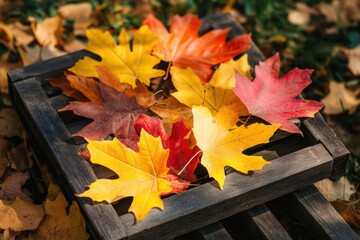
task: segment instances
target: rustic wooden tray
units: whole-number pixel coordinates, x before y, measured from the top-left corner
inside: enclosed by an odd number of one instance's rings
[[[272,200],[320,180],[342,173],[345,169],[349,153],[335,134],[328,126],[320,114],[316,114],[314,119],[300,119],[299,123],[305,137],[280,132],[271,139],[271,143],[249,150],[249,154],[262,154],[267,160],[271,160],[272,164],[266,165],[263,170],[247,175],[229,171],[227,175],[223,191],[219,190],[217,184],[211,181],[177,195],[173,195],[164,199],[164,212],[154,208],[145,219],[135,225],[133,214],[123,212],[123,205],[127,205],[126,200],[114,205],[104,203],[94,204],[87,198],[76,198],[73,193],[82,193],[86,187],[97,178],[93,168],[88,161],[77,155],[81,148],[81,144],[77,144],[70,135],[84,126],[84,119],[76,117],[69,112],[60,113],[56,110],[63,108],[70,99],[61,94],[60,90],[50,86],[47,80],[51,77],[59,76],[79,59],[85,56],[97,57],[85,50],[15,70],[9,74],[9,88],[13,103],[30,135],[32,145],[36,154],[45,159],[53,172],[55,178],[69,200],[76,200],[88,224],[88,228],[94,239],[169,239],[208,225],[235,214]],[[203,32],[213,28],[233,27],[229,37],[245,32],[240,24],[228,15],[214,15],[205,19],[202,28]],[[265,58],[253,43],[249,52],[249,60],[252,66]]]

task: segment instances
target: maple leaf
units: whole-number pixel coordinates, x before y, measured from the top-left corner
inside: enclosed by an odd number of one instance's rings
[[[105,201],[111,203],[126,197],[133,196],[133,201],[128,211],[133,212],[137,220],[142,220],[153,207],[163,209],[163,204],[160,195],[171,191],[170,183],[165,179],[169,170],[166,166],[167,159],[170,151],[163,148],[160,137],[156,138],[152,136],[145,131],[140,131],[140,139],[138,144],[139,152],[136,152],[126,147],[116,138],[111,141],[94,141],[88,140],[88,148],[91,154],[91,161],[95,164],[99,164],[112,170],[120,177],[116,179],[98,179],[94,182],[90,184],[89,189],[77,196],[88,197],[98,202]]]
[[[70,82],[68,80],[66,76],[67,73],[64,74],[66,75],[59,77],[55,78],[51,78],[49,79],[49,83],[53,86],[60,88],[62,90],[62,94],[66,96],[70,97],[79,101],[83,101],[84,102],[88,101],[88,98],[83,95],[82,93],[75,89],[70,86]]]
[[[81,136],[89,139],[96,140],[104,139],[113,133],[117,137],[128,137],[136,134],[133,124],[137,117],[141,114],[145,113],[147,109],[140,107],[136,102],[136,98],[126,96],[123,92],[118,92],[110,87],[106,86],[105,84],[99,83],[100,92],[103,99],[103,103],[92,103],[72,102],[64,108],[61,111],[70,110],[72,111],[77,115],[92,119],[94,119],[94,121],[80,130],[73,136]]]
[[[199,161],[200,149],[196,146],[189,148],[189,137],[191,129],[187,127],[183,119],[179,118],[173,125],[170,137],[166,132],[164,128],[160,119],[153,117],[148,116],[143,114],[137,120],[134,126],[139,133],[141,129],[143,129],[150,134],[155,137],[160,137],[164,148],[169,150],[169,158],[167,162],[167,167],[171,168],[170,174],[177,176],[184,180],[191,181],[193,178],[195,170]],[[189,186],[186,186],[185,190]]]
[[[170,97],[159,101],[154,105],[150,107],[151,111],[152,111],[162,118],[162,121],[167,133],[171,133],[172,126],[175,121],[180,117],[185,121],[187,126],[192,126],[193,119],[192,115],[191,108],[180,102],[175,98],[175,97],[171,96]]]
[[[98,55],[103,59],[100,62],[87,57],[79,61],[71,68],[69,70],[75,74],[90,77],[99,77],[95,66],[105,66],[117,77],[120,82],[130,84],[134,89],[136,86],[136,81],[138,80],[148,86],[151,78],[159,77],[164,75],[164,71],[162,70],[152,68],[161,61],[160,59],[151,55],[152,48],[157,41],[157,36],[154,35],[147,26],[143,26],[138,30],[133,32],[133,42],[131,46],[129,37],[125,29],[122,30],[119,36],[119,44],[117,46],[109,32],[103,32],[98,29],[89,29],[86,33],[90,43],[85,48],[85,49]]]
[[[171,94],[173,96],[179,101],[189,107],[202,105],[208,108],[213,112],[218,112],[221,107],[228,105],[238,105],[237,109],[240,111],[238,112],[246,115],[247,111],[245,107],[234,93],[231,87],[231,83],[226,82],[222,87],[216,87],[212,85],[213,79],[221,74],[214,74],[213,78],[207,83],[203,83],[193,70],[191,68],[183,69],[172,67],[171,71],[172,77],[172,81],[177,91]]]
[[[200,106],[193,106],[194,124],[193,131],[198,145],[202,152],[201,164],[207,169],[209,176],[214,178],[218,183],[220,188],[223,189],[225,178],[224,166],[229,166],[243,173],[247,173],[251,170],[261,170],[265,164],[269,163],[260,156],[248,156],[242,153],[243,151],[251,147],[259,144],[268,143],[270,138],[279,127],[279,125],[267,125],[256,123],[250,125],[246,127],[243,125],[230,131],[226,126],[230,126],[228,122],[223,124],[221,119],[225,122],[225,118],[214,118],[208,108]]]
[[[256,78],[252,81],[246,77],[236,72],[236,87],[233,89],[235,93],[246,106],[250,114],[259,117],[272,124],[281,124],[281,129],[289,132],[302,134],[301,130],[293,123],[289,119],[304,117],[311,117],[323,107],[323,104],[316,101],[296,99],[295,97],[299,95],[305,87],[311,83],[310,75],[313,71],[309,69],[303,70],[296,68],[279,78],[280,64],[279,54],[274,55],[255,67],[255,72]]]
[[[212,67],[220,63],[227,61],[243,52],[250,47],[251,38],[250,34],[238,36],[226,41],[230,28],[212,30],[198,37],[198,32],[202,21],[196,15],[188,14],[182,17],[175,15],[171,23],[170,34],[160,20],[156,19],[153,15],[149,14],[142,25],[148,25],[155,35],[159,36],[159,41],[154,50],[154,55],[159,56],[163,61],[170,62],[173,66],[185,69],[190,66],[203,82],[208,82],[213,72]]]

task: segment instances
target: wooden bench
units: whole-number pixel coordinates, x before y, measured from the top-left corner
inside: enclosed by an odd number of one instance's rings
[[[272,137],[271,143],[247,150],[247,154],[260,154],[272,162],[262,170],[248,175],[244,175],[228,170],[223,192],[220,191],[216,184],[210,181],[177,195],[173,195],[164,199],[165,211],[153,209],[143,221],[135,224],[133,215],[123,210],[129,205],[128,199],[113,205],[104,203],[94,204],[88,199],[75,197],[73,193],[80,193],[97,178],[97,170],[77,154],[83,146],[69,136],[88,123],[88,120],[74,116],[71,112],[60,112],[56,111],[65,106],[71,99],[61,94],[60,90],[51,86],[48,82],[49,77],[59,76],[79,59],[85,56],[98,57],[86,51],[81,51],[22,68],[9,73],[9,88],[13,103],[30,135],[32,145],[36,154],[46,161],[52,171],[54,177],[69,201],[76,200],[87,222],[89,231],[94,239],[167,239],[199,236],[205,239],[240,239],[242,231],[236,230],[237,219],[244,224],[244,232],[252,229],[265,239],[289,239],[289,235],[284,229],[272,212],[273,208],[271,204],[280,201],[293,203],[295,207],[289,207],[289,211],[298,208],[301,219],[305,218],[304,225],[311,222],[316,223],[316,231],[310,227],[310,234],[322,234],[338,240],[335,221],[350,240],[357,237],[313,187],[297,191],[317,181],[334,176],[344,171],[349,153],[319,113],[312,119],[299,119],[299,125],[304,133],[304,137],[281,132]],[[233,27],[229,37],[245,32],[240,24],[228,15],[216,15],[205,18],[201,31],[205,32],[213,28]],[[265,58],[253,43],[249,52],[249,61],[252,66]],[[321,212],[311,207],[312,201],[322,208]],[[235,230],[226,227],[226,222],[235,223]],[[328,223],[326,219],[332,219]]]

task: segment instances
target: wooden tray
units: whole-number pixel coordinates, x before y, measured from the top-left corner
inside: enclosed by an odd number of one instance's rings
[[[261,154],[273,163],[265,166],[263,170],[249,175],[245,175],[229,171],[222,192],[213,181],[208,182],[177,195],[173,195],[164,199],[164,212],[154,208],[143,221],[135,224],[133,214],[121,211],[125,202],[121,201],[113,206],[105,203],[93,204],[90,199],[74,197],[74,193],[81,193],[92,182],[97,178],[92,166],[85,159],[76,155],[82,147],[69,136],[84,125],[84,120],[75,116],[68,112],[60,113],[57,110],[63,107],[70,99],[61,94],[61,91],[50,86],[47,80],[52,77],[61,75],[64,70],[70,67],[79,59],[85,56],[97,57],[87,51],[81,51],[22,68],[9,73],[9,88],[13,103],[30,135],[32,145],[36,154],[45,159],[58,183],[61,187],[68,200],[76,200],[88,224],[88,228],[94,239],[169,239],[213,223],[230,216],[274,199],[289,193],[320,180],[342,173],[345,169],[349,153],[335,134],[328,126],[319,113],[312,119],[300,119],[299,123],[305,137],[280,133],[271,139],[271,143],[249,150],[250,154]],[[243,28],[229,15],[215,15],[206,18],[202,26],[202,32],[215,28],[233,27],[230,37],[244,32]],[[253,43],[249,52],[249,60],[252,66],[265,58]]]

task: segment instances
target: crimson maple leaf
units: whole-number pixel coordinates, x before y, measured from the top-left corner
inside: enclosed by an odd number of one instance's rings
[[[250,47],[251,38],[251,34],[242,35],[235,37],[228,41],[225,41],[231,28],[213,30],[206,33],[201,36],[197,36],[202,21],[196,15],[188,14],[182,17],[178,16],[174,16],[171,25],[169,33],[161,21],[149,14],[142,25],[148,25],[155,35],[159,36],[159,42],[155,46],[153,54],[159,57],[166,62],[170,62],[174,66],[185,69],[190,66],[200,78],[205,82],[209,81],[213,72],[212,67],[215,65],[229,60],[246,50]]]
[[[249,80],[245,75],[241,75],[236,72],[236,87],[233,89],[235,93],[246,106],[250,114],[263,119],[272,124],[281,124],[280,129],[293,133],[297,133],[302,134],[301,130],[292,122],[288,119],[303,117],[311,117],[323,107],[323,104],[318,101],[297,99],[296,98],[303,90],[307,86],[311,83],[310,75],[314,70],[307,69],[303,69],[294,68],[279,79],[280,63],[279,53],[274,55],[255,67],[255,77],[253,81]]]
[[[134,125],[135,128],[139,133],[141,129],[143,129],[154,137],[160,137],[161,138],[164,149],[169,149],[169,158],[167,162],[167,167],[171,168],[170,174],[176,175],[184,180],[191,181],[193,177],[197,165],[199,162],[200,150],[196,145],[192,148],[189,147],[189,137],[191,129],[187,127],[185,123],[181,118],[174,123],[172,128],[172,132],[169,137],[164,128],[160,119],[153,117],[148,116],[143,114],[139,117]]]
[[[61,110],[71,110],[77,115],[92,119],[95,120],[94,121],[77,132],[74,136],[81,136],[93,140],[101,140],[112,134],[117,137],[124,138],[131,137],[137,135],[133,125],[138,116],[148,111],[147,109],[140,107],[137,103],[135,97],[129,97],[122,92],[119,92],[105,84],[99,83],[99,88],[103,101],[100,103],[92,103],[72,102]]]

